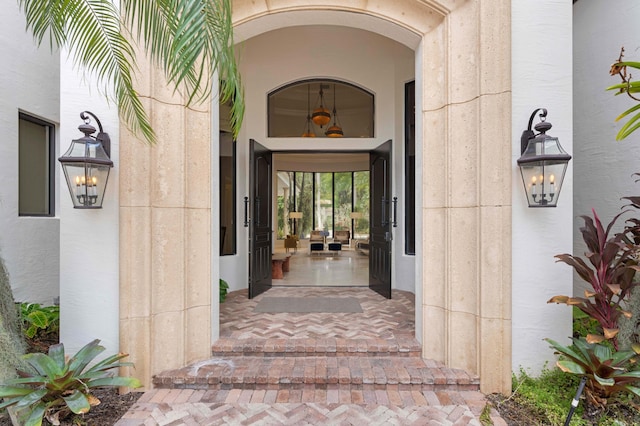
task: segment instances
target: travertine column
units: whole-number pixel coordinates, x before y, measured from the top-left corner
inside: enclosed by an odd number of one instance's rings
[[[452,367],[462,368],[480,374],[482,391],[509,392],[511,384],[511,175],[510,8],[510,1],[479,0],[466,2],[448,14],[441,27],[424,36],[423,100],[423,159],[425,166],[422,174],[424,191],[423,231],[423,319],[424,323],[423,352],[425,357],[437,359]]]
[[[416,171],[423,180],[423,252],[417,254],[422,273],[423,337],[423,356],[445,362],[448,366],[463,368],[480,375],[483,392],[510,391],[511,365],[511,183],[510,0],[436,0],[428,2],[413,0],[377,1],[347,0],[338,2],[287,0],[234,1],[234,24],[245,23],[268,15],[298,10],[344,10],[386,19],[422,36],[421,94],[423,103],[421,148],[424,169]],[[148,386],[150,375],[208,355],[210,328],[210,232],[208,146],[210,140],[207,109],[187,111],[161,80],[142,69],[142,75],[152,75],[143,87],[159,139],[158,147],[148,148],[125,133],[121,137],[121,349],[130,352],[137,367],[135,372]]]
[[[139,92],[143,98],[158,140],[155,146],[150,147],[125,131],[121,135],[120,228],[120,310],[121,350],[130,354],[137,368],[127,373],[141,379],[146,388],[150,387],[151,376],[164,370],[181,367],[192,361],[209,357],[211,349],[210,333],[211,321],[211,238],[210,113],[208,104],[186,108],[184,99],[175,95],[162,77],[162,73],[143,64],[140,75]]]

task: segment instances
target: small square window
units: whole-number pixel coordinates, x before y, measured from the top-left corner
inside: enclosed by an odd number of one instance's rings
[[[20,112],[19,117],[19,216],[53,216],[55,203],[54,191],[55,185],[55,132],[52,124]]]

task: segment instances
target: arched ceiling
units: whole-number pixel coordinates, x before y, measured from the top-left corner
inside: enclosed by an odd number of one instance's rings
[[[244,21],[234,26],[234,41],[238,43],[266,32],[281,28],[306,25],[335,25],[361,29],[379,34],[401,43],[413,50],[417,48],[421,39],[421,35],[388,20],[362,13],[332,10],[297,10],[263,15],[254,19]],[[439,14],[437,21],[441,20]]]

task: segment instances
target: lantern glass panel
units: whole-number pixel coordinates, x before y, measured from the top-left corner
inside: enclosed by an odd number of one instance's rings
[[[520,165],[520,169],[529,207],[555,207],[558,201],[562,183],[567,166],[567,162],[554,160],[534,162]]]
[[[109,165],[76,162],[63,164],[63,168],[73,203],[75,208],[101,208],[108,180],[110,169]]]

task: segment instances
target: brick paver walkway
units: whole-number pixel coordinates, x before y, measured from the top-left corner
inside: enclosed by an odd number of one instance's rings
[[[392,300],[388,300],[365,288],[274,288],[252,300],[247,299],[246,291],[232,292],[221,308],[221,338],[212,348],[213,358],[179,369],[165,372],[154,377],[154,389],[145,393],[116,426],[160,425],[410,425],[480,425],[479,418],[487,402],[478,389],[479,379],[460,370],[449,369],[433,361],[421,359],[421,347],[413,337],[414,311],[413,293],[394,291]],[[357,297],[364,313],[335,313],[275,314],[255,313],[254,308],[262,297]],[[490,415],[495,425],[506,425],[493,409]]]

